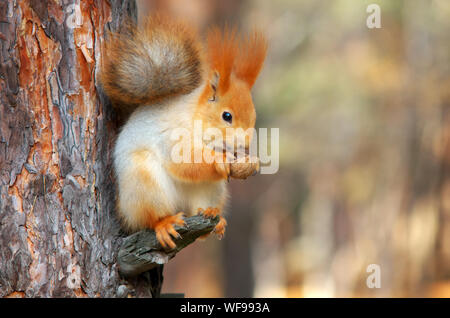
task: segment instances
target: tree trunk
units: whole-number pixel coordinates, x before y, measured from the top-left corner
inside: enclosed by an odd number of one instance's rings
[[[128,16],[136,16],[135,0],[90,0],[86,1],[2,0],[0,4],[0,296],[55,297],[123,297],[130,293],[137,296],[149,296],[150,288],[146,280],[124,281],[118,274],[116,255],[122,240],[119,225],[115,218],[115,197],[114,178],[111,167],[111,151],[117,127],[116,116],[107,101],[100,95],[96,77],[102,52],[101,48],[107,29],[116,30]]]

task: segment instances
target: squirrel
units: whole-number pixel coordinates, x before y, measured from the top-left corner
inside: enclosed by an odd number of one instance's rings
[[[207,33],[206,41],[201,39],[199,33],[188,24],[161,14],[151,16],[140,26],[129,24],[122,33],[112,33],[105,45],[105,54],[100,72],[100,80],[106,94],[116,108],[131,113],[118,135],[113,152],[113,164],[118,186],[117,210],[124,226],[131,231],[149,228],[154,230],[157,238],[163,248],[175,248],[174,238],[180,237],[174,226],[185,226],[184,217],[200,213],[211,218],[220,216],[214,231],[219,238],[223,237],[227,223],[222,213],[228,199],[227,182],[230,177],[243,179],[258,172],[260,162],[234,163],[236,146],[228,144],[235,136],[225,139],[222,150],[212,149],[205,142],[192,147],[193,151],[200,149],[223,159],[212,162],[175,162],[171,158],[171,150],[175,143],[170,134],[180,127],[190,132],[194,131],[194,121],[202,121],[202,131],[213,126],[225,135],[227,128],[241,128],[245,130],[254,128],[256,117],[251,91],[265,60],[268,45],[264,36],[257,30],[245,37],[238,35],[237,29],[212,27]],[[252,137],[251,132],[238,147],[248,149]]]

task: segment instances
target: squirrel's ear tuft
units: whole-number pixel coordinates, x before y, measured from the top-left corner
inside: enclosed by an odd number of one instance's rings
[[[212,77],[210,81],[211,88],[213,92],[212,95],[209,100],[210,102],[216,101],[217,90],[219,85],[220,74],[216,71],[214,71]]]
[[[230,77],[235,63],[235,59],[239,50],[239,46],[236,37],[236,29],[226,27],[224,31],[214,26],[208,33],[207,41],[208,45],[208,54],[210,66],[217,74],[220,74],[216,88],[220,94],[224,94],[228,91],[230,84]]]
[[[210,68],[219,74],[218,82],[215,86],[218,94],[225,94],[228,90],[230,86],[230,78],[232,73],[248,84],[250,88],[254,85],[255,81],[261,70],[266,56],[268,46],[266,38],[261,32],[255,31],[251,33],[248,37],[238,38],[236,28],[225,27],[224,31],[214,26],[208,33],[207,41],[208,45],[208,53]]]
[[[265,37],[261,32],[257,31],[253,31],[250,35],[251,36],[241,39],[241,42],[235,66],[235,73],[237,77],[245,81],[252,88],[261,70],[265,60],[267,52],[268,45],[267,41]]]

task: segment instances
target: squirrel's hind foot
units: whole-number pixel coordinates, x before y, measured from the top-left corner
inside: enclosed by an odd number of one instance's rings
[[[156,236],[161,245],[165,248],[168,246],[173,250],[176,246],[172,238],[179,238],[180,234],[175,230],[174,226],[176,225],[181,226],[185,226],[185,222],[183,216],[184,214],[182,212],[178,213],[178,214],[166,217],[162,219],[156,224],[154,229],[156,234]]]
[[[227,225],[227,222],[224,217],[222,217],[219,209],[217,208],[208,208],[205,210],[198,208],[198,213],[203,215],[206,217],[210,218],[214,218],[220,215],[220,219],[213,231],[216,235],[220,241],[223,237],[225,233],[225,229]],[[206,238],[209,234],[204,236],[201,238]]]

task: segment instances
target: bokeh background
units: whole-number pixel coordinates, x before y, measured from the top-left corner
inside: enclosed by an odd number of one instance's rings
[[[366,1],[344,0],[172,0],[150,1],[142,0],[139,4],[141,18],[153,10],[166,10],[191,21],[203,29],[214,23],[234,22],[244,31],[256,26],[264,30],[271,42],[267,62],[254,90],[258,118],[257,127],[280,128],[280,169],[276,175],[259,175],[244,182],[231,181],[232,197],[228,211],[229,226],[223,242],[210,238],[182,251],[165,269],[164,293],[183,293],[188,297],[418,297],[450,296],[450,0],[388,0]],[[368,29],[366,7],[372,3],[380,4],[382,29]],[[381,270],[381,289],[371,289],[366,286],[367,266],[378,263]]]

